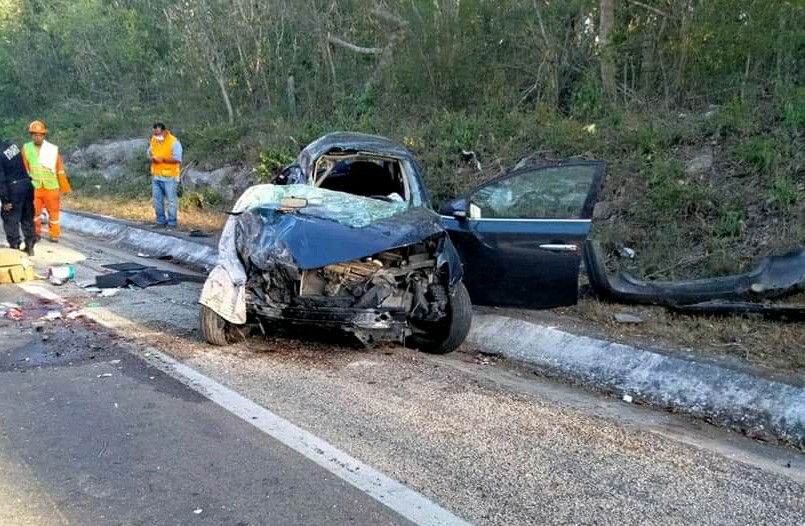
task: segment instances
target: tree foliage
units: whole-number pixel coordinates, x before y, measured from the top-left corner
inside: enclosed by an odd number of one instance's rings
[[[276,119],[319,119],[340,115],[417,119],[441,110],[488,113],[540,109],[591,119],[610,108],[606,101],[627,107],[697,108],[746,97],[783,97],[795,92],[805,79],[805,2],[745,0],[415,0],[37,0],[0,0],[0,64],[5,78],[0,86],[0,98],[5,128],[34,117],[55,117],[100,134],[113,134],[127,123],[135,130],[156,116],[184,126],[225,123],[237,126],[266,125]],[[81,121],[91,115],[114,124],[111,130]]]

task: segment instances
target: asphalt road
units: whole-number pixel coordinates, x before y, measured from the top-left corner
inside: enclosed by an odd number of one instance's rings
[[[432,357],[394,346],[362,350],[324,335],[254,338],[222,350],[200,343],[196,327],[199,284],[187,284],[124,291],[102,298],[73,284],[48,288],[116,329],[116,335],[80,318],[45,323],[39,332],[29,322],[47,312],[49,307],[32,301],[27,310],[29,321],[3,323],[0,363],[0,524],[299,524],[379,524],[404,522],[400,515],[207,399],[203,388],[188,388],[153,365],[148,356],[159,350],[362,461],[469,522],[477,524],[801,524],[805,505],[805,460],[801,452],[759,442],[691,420],[586,392],[535,375],[530,371],[468,349],[443,357]],[[93,280],[106,263],[129,261],[154,264],[106,244],[67,236],[61,245],[40,244],[36,264],[77,263],[77,282]],[[1,287],[2,301],[17,301],[24,292],[14,287]]]
[[[1,524],[129,524],[133,525],[182,524],[409,524],[394,512],[238,418],[181,383],[144,362],[111,337],[89,327],[82,320],[54,321],[36,328],[25,322],[5,322],[0,329],[0,474],[0,487],[15,488],[14,503],[0,497]],[[0,301],[24,301],[23,312],[48,314],[53,308],[7,288],[0,288]]]

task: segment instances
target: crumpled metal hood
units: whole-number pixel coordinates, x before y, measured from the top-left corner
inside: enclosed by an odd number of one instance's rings
[[[236,242],[237,250],[243,260],[263,269],[270,268],[277,262],[293,264],[301,270],[309,270],[336,263],[358,259],[416,243],[438,234],[446,235],[438,216],[434,211],[424,208],[415,208],[360,228],[351,227],[332,220],[295,213],[283,213],[271,208],[256,208],[242,214],[238,219]]]

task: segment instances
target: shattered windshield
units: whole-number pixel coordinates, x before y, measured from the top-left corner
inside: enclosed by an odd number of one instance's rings
[[[300,184],[290,185],[262,185],[248,209],[267,208],[330,220],[354,228],[361,228],[404,212],[409,207],[407,203],[393,199],[387,200],[367,197]],[[290,203],[290,198],[297,202]]]

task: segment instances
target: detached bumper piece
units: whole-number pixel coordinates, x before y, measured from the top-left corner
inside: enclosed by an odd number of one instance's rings
[[[390,341],[403,342],[408,332],[407,313],[402,309],[368,309],[341,307],[312,307],[308,305],[278,307],[254,306],[255,313],[262,318],[291,324],[338,329],[353,333],[363,344],[367,346],[380,341]]]
[[[761,301],[784,297],[805,290],[805,247],[784,255],[765,257],[754,271],[736,275],[698,280],[652,282],[640,280],[628,273],[608,273],[599,243],[587,240],[584,247],[584,259],[591,285],[600,298],[616,302],[665,306],[679,312],[705,314],[753,314],[784,320],[803,320],[804,305],[757,303]]]

